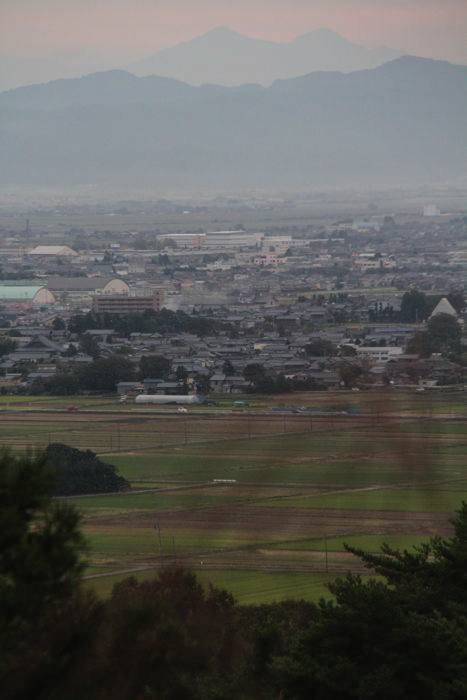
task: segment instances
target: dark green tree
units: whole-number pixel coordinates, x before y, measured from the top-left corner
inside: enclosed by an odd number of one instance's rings
[[[44,389],[47,394],[62,396],[79,394],[80,386],[79,377],[73,372],[59,372],[47,380]]]
[[[211,389],[210,381],[209,377],[205,376],[200,376],[196,381],[196,385],[197,391],[201,394],[206,395],[210,393]]]
[[[62,318],[58,316],[56,317],[55,317],[52,323],[52,326],[53,330],[57,331],[66,330],[66,323],[63,318]]]
[[[359,381],[361,381],[365,373],[364,369],[358,364],[349,361],[341,361],[338,367],[338,372],[341,380],[346,388],[352,388],[356,386]]]
[[[100,354],[100,350],[97,338],[89,333],[84,333],[80,338],[79,344],[81,352],[90,356],[94,359],[98,358]]]
[[[51,443],[45,450],[46,462],[55,475],[54,493],[58,495],[67,495],[109,493],[127,490],[130,485],[124,478],[118,475],[115,467],[100,460],[95,453],[89,450],[79,450],[60,443]]]
[[[228,376],[231,376],[235,374],[235,370],[230,360],[225,360],[223,364],[222,370],[224,375]]]
[[[186,369],[182,364],[181,366],[177,367],[176,373],[176,377],[178,381],[186,383],[186,382],[188,378],[188,373]]]
[[[139,367],[139,371],[141,379],[151,378],[155,379],[159,378],[166,379],[170,372],[171,368],[171,361],[163,356],[159,355],[143,355],[140,360]]]
[[[228,593],[211,588],[206,591],[192,574],[180,569],[169,569],[161,572],[157,578],[142,583],[131,577],[115,587],[112,596],[105,608],[104,617],[97,643],[99,666],[95,682],[99,690],[93,697],[121,700],[156,698],[167,700],[231,700],[242,697],[242,661],[243,643],[237,620],[237,611],[233,599]]]
[[[4,448],[0,454],[0,679],[3,695],[10,672],[21,673],[21,656],[28,657],[32,640],[45,616],[49,614],[52,606],[59,606],[72,596],[77,588],[83,568],[81,557],[85,542],[79,528],[79,515],[73,507],[50,499],[54,483],[54,474],[47,464],[45,455],[27,455],[15,456]]]
[[[428,322],[427,331],[433,350],[439,352],[460,352],[460,342],[462,333],[460,324],[453,316],[443,313],[439,313],[432,317]]]
[[[457,291],[453,291],[448,294],[447,298],[453,307],[457,312],[457,313],[461,313],[464,309],[466,305],[465,300],[464,293],[461,289]]]
[[[428,322],[426,331],[420,331],[414,334],[407,346],[408,351],[414,353],[418,354],[422,357],[428,357],[433,353],[441,353],[448,356],[452,355],[457,356],[461,350],[461,327],[457,320],[449,314],[439,313],[432,317]]]
[[[263,365],[259,363],[251,363],[246,365],[243,371],[243,376],[245,380],[253,384],[253,385],[257,384],[265,378],[266,372]]]
[[[75,344],[71,343],[70,343],[67,348],[62,354],[63,357],[73,357],[77,355],[78,354],[78,350]]]
[[[417,331],[410,339],[407,345],[407,352],[413,354],[419,355],[419,357],[424,358],[429,358],[433,350],[433,346],[428,333],[425,331]]]
[[[17,347],[17,342],[5,336],[0,336],[0,357],[11,353],[15,351]]]
[[[349,551],[357,556],[382,579],[365,581],[359,576],[349,575],[330,584],[335,601],[320,601],[306,629],[296,630],[288,637],[289,644],[273,658],[269,666],[275,681],[275,691],[286,699],[300,700],[311,697],[320,700],[396,700],[400,698],[461,699],[467,695],[467,506],[465,503],[454,521],[455,534],[451,539],[435,538],[411,552],[395,550],[385,545],[380,554],[370,554],[348,546]]]
[[[120,355],[113,355],[106,358],[99,358],[90,364],[80,368],[78,375],[81,389],[92,391],[110,392],[115,391],[117,383],[121,381],[133,381],[135,378],[135,370],[132,362],[125,357]]]
[[[318,338],[311,341],[305,348],[306,353],[311,356],[326,357],[333,357],[337,355],[337,346],[330,341]]]
[[[432,305],[427,297],[424,293],[417,290],[410,290],[403,295],[401,303],[400,316],[401,321],[408,323],[412,323],[425,321],[432,309]]]

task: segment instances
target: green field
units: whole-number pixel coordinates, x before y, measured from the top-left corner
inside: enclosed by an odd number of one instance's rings
[[[413,511],[452,512],[459,508],[463,500],[467,500],[467,487],[459,491],[431,489],[416,488],[412,489],[384,489],[346,493],[341,493],[293,498],[277,499],[272,503],[277,507],[340,509],[338,508],[351,509]],[[271,506],[271,501],[261,501],[263,505]]]
[[[398,536],[388,535],[377,534],[373,535],[353,535],[330,538],[295,540],[291,542],[285,542],[275,543],[272,547],[276,549],[284,549],[298,551],[315,551],[342,552],[344,549],[344,544],[370,552],[378,552],[384,543],[395,549],[405,550],[409,551],[427,541],[427,537],[419,536],[402,535]]]
[[[195,491],[189,494],[173,492],[169,494],[158,494],[157,492],[133,494],[131,493],[118,495],[81,497],[69,498],[68,502],[79,507],[83,514],[97,515],[101,513],[105,515],[112,514],[121,514],[127,511],[135,512],[144,511],[158,511],[172,509],[206,507],[223,503],[231,503],[233,499],[226,496],[220,496],[215,494],[209,495],[199,494]]]
[[[322,597],[332,597],[328,590],[327,585],[335,577],[324,574],[305,574],[292,572],[275,574],[241,571],[211,571],[195,570],[198,580],[206,586],[210,584],[228,591],[232,593],[238,602],[245,604],[252,604],[278,602],[289,599],[302,599],[316,602]],[[87,585],[103,597],[109,596],[114,585],[124,579],[126,575],[114,575],[88,580]],[[136,573],[136,577],[140,580],[146,580],[155,576],[156,570]]]
[[[467,419],[459,394],[414,395],[407,392],[362,394],[320,393],[279,398],[284,405],[312,405],[334,410],[354,407],[356,415],[329,418],[264,412],[280,401],[275,397],[248,397],[255,413],[227,412],[232,399],[224,399],[209,413],[191,412],[187,416],[115,406],[115,399],[87,397],[77,400],[18,397],[15,407],[6,408],[6,396],[0,399],[0,439],[15,450],[55,441],[96,451],[130,481],[133,491],[109,496],[76,497],[66,500],[80,509],[88,547],[89,574],[101,576],[88,581],[99,593],[108,594],[114,582],[135,568],[149,569],[140,576],[152,575],[155,566],[181,563],[199,571],[204,584],[210,580],[232,591],[241,602],[264,602],[292,597],[315,599],[324,593],[326,581],[349,570],[366,574],[359,561],[346,552],[343,542],[375,552],[384,540],[391,546],[411,549],[435,534],[450,536],[449,516],[467,497]],[[80,407],[77,414],[66,410],[71,403]]]

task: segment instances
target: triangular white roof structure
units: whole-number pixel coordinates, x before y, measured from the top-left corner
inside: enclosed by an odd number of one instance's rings
[[[443,297],[436,306],[429,318],[431,318],[438,314],[447,314],[456,318],[457,320],[458,315],[456,311],[446,297]]]
[[[44,256],[48,255],[57,256],[78,256],[77,252],[68,246],[64,245],[38,245],[28,253],[31,255],[40,255]]]

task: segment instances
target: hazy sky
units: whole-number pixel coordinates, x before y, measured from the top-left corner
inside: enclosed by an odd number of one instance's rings
[[[326,27],[333,29],[350,39],[368,46],[387,45],[410,53],[467,63],[467,0],[0,0],[0,52],[4,54],[40,57],[63,51],[98,51],[126,60],[139,57],[190,38],[219,25],[225,25],[251,36],[283,41],[315,28]]]

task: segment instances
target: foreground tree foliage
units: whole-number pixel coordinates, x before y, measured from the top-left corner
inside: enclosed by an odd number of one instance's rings
[[[53,475],[46,463],[45,455],[37,457],[30,455],[16,457],[4,449],[0,456],[0,685],[3,698],[23,698],[42,697],[36,690],[43,684],[50,688],[49,674],[75,662],[75,657],[65,650],[77,631],[74,624],[76,618],[82,621],[82,611],[87,607],[80,591],[80,579],[83,568],[81,557],[84,541],[79,529],[79,517],[74,509],[65,504],[52,501],[50,494],[53,488]],[[59,625],[51,624],[54,618],[58,623],[64,620],[64,610],[68,611],[66,635],[62,635]]]
[[[4,451],[0,459],[0,683],[2,698],[50,700],[142,700],[149,697],[164,700],[382,700],[400,699],[453,700],[467,697],[467,505],[463,505],[454,521],[454,536],[449,539],[435,538],[413,552],[399,552],[386,546],[376,555],[349,548],[379,576],[367,581],[351,575],[330,585],[334,600],[322,600],[318,605],[297,601],[269,605],[241,607],[228,593],[212,588],[205,590],[192,574],[182,569],[164,569],[155,579],[139,582],[132,577],[115,586],[111,597],[104,602],[87,592],[81,579],[83,540],[79,530],[79,518],[73,509],[51,499],[54,478],[43,456],[16,457]]]
[[[86,697],[107,698],[122,700],[152,697],[167,700],[205,700],[227,698],[240,698],[244,675],[242,666],[245,655],[245,641],[241,633],[237,607],[229,593],[211,588],[206,592],[193,575],[180,569],[161,571],[159,578],[139,583],[133,577],[116,586],[104,610],[93,653],[96,663],[92,664],[89,672],[95,674]]]
[[[303,632],[294,636],[285,654],[272,657],[271,666],[285,697],[296,699],[310,697],[320,700],[426,698],[467,698],[467,504],[463,505],[454,522],[455,536],[449,540],[435,538],[412,553],[402,552],[383,546],[381,554],[374,555],[348,547],[349,551],[355,554],[384,579],[365,582],[358,576],[349,575],[329,585],[336,601],[321,601],[312,624]]]

